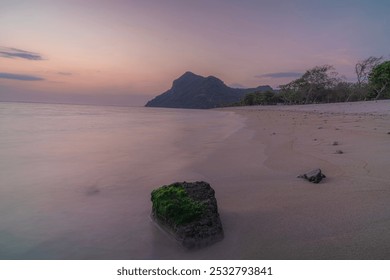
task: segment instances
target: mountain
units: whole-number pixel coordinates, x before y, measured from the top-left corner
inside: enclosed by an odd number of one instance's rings
[[[213,76],[203,77],[190,72],[187,72],[173,82],[171,89],[157,96],[153,99],[147,102],[146,107],[158,107],[181,108],[205,109],[218,107],[240,101],[245,94],[256,91],[261,91],[274,90],[269,86],[262,86],[255,88],[242,89],[229,87],[221,80]]]

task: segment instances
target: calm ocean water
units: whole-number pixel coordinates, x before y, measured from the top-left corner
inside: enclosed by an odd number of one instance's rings
[[[167,252],[166,237],[153,225],[149,218],[151,208],[150,197],[151,190],[161,185],[182,180],[202,180],[202,174],[197,174],[191,167],[194,163],[203,161],[218,144],[243,126],[242,119],[233,113],[204,110],[190,110],[147,108],[103,107],[91,106],[18,103],[0,103],[0,259],[140,259],[175,258],[175,251]]]

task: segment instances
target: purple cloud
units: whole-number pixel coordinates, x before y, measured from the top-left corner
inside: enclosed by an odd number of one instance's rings
[[[28,75],[18,74],[8,73],[0,72],[0,79],[9,79],[23,81],[39,81],[44,80],[43,78],[36,76]]]
[[[28,60],[43,60],[43,58],[40,54],[15,48],[11,48],[3,47],[0,46],[0,57],[11,58],[20,58]]]

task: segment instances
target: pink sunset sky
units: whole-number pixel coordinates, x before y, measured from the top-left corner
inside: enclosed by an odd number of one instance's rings
[[[319,1],[297,0],[236,0],[199,0],[195,1],[177,0],[102,0],[88,1],[66,0],[30,1],[0,0],[0,101],[24,101],[132,105],[143,105],[148,99],[169,89],[173,80],[188,70],[203,76],[213,75],[223,80],[227,85],[235,87],[254,87],[267,84],[276,87],[297,78],[306,70],[317,65],[330,64],[349,81],[354,81],[354,66],[357,61],[372,56],[383,56],[388,59],[390,54],[390,1],[342,0]]]

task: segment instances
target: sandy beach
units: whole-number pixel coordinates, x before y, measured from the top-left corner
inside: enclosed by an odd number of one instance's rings
[[[390,259],[390,101],[293,106],[264,106],[221,109],[235,112],[246,119],[244,128],[226,140],[204,162],[193,167],[215,188],[226,235],[225,240],[200,252],[195,252],[182,256],[189,258],[274,259]],[[314,168],[320,168],[327,177],[319,184],[310,183],[296,176]]]

